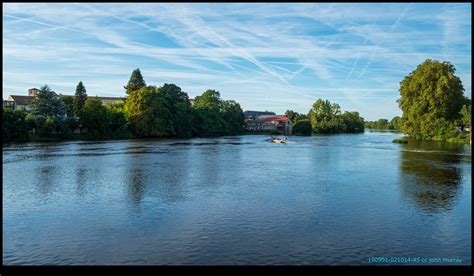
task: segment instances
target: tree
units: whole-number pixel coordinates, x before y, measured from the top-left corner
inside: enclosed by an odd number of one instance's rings
[[[311,109],[308,114],[314,132],[319,133],[333,133],[342,132],[343,126],[343,122],[340,116],[340,106],[337,104],[332,104],[327,100],[318,99],[313,105]]]
[[[60,100],[64,103],[65,107],[65,111],[67,116],[69,117],[73,116],[73,105],[74,97],[67,95],[60,95]]]
[[[167,99],[163,94],[159,92],[158,88],[154,86],[147,86],[130,93],[124,108],[127,120],[133,134],[139,137],[149,137],[174,136],[175,134],[172,123],[171,114],[167,106]]]
[[[463,105],[463,106],[460,112],[461,118],[461,124],[464,126],[471,126],[471,106],[470,104],[468,105]]]
[[[461,81],[458,77],[454,75],[455,69],[451,63],[435,61],[427,59],[400,82],[400,96],[398,103],[403,113],[400,126],[403,132],[417,139],[432,139],[439,131],[435,128],[444,127],[452,127],[451,123],[461,118],[460,111],[465,100],[463,93],[464,89]],[[450,130],[442,130],[443,134]]]
[[[389,129],[398,130],[400,129],[400,117],[398,116],[393,117],[392,119],[389,123]]]
[[[354,133],[363,132],[364,130],[364,118],[360,117],[359,113],[357,112],[349,112],[345,111],[341,116],[343,121],[344,127],[344,132],[350,133]]]
[[[60,117],[64,116],[65,112],[66,112],[66,108],[65,104],[61,101],[54,91],[53,91],[46,85],[40,88],[40,90],[37,94],[31,105],[31,113],[34,115],[51,116]]]
[[[226,135],[233,135],[242,133],[244,130],[244,126],[245,122],[244,121],[245,117],[239,103],[232,100],[225,100],[227,101],[222,101],[221,106],[221,110],[222,116],[225,122]]]
[[[80,114],[79,113],[79,112],[83,107],[87,99],[87,96],[86,89],[83,84],[82,81],[80,81],[77,86],[73,102],[73,111],[74,115]]]
[[[302,119],[304,120],[299,120],[294,123],[292,131],[294,135],[311,135],[312,130],[311,123],[309,119]]]
[[[132,73],[129,81],[127,85],[125,86],[124,87],[126,91],[127,94],[129,94],[134,91],[138,90],[146,86],[146,84],[141,74],[140,69],[136,68]]]
[[[296,122],[295,118],[296,119],[299,116],[301,115],[299,113],[292,110],[288,110],[285,112],[285,116],[291,120],[292,122]]]
[[[29,124],[26,119],[26,112],[23,110],[15,110],[8,108],[2,107],[2,139],[4,142],[11,141],[20,141],[27,140],[29,137],[28,131],[30,130]]]
[[[106,106],[108,127],[110,133],[112,137],[117,138],[126,138],[132,136],[128,127],[126,119],[126,115],[124,109],[124,103],[114,103],[114,104]]]
[[[102,105],[102,102],[96,97],[88,98],[82,108],[79,112],[79,120],[82,125],[87,131],[88,135],[94,138],[99,138],[107,135],[109,131],[108,127],[107,112],[106,107]]]
[[[192,136],[193,129],[192,124],[192,108],[187,93],[183,92],[180,87],[174,84],[165,84],[161,87],[157,89],[160,94],[160,96],[164,98],[166,106],[171,115],[171,122],[173,130],[172,133],[177,137],[184,138],[188,138]]]

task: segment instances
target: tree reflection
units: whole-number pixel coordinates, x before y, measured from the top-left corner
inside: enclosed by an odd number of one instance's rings
[[[421,209],[429,213],[437,213],[451,210],[460,192],[461,186],[462,173],[458,165],[462,160],[465,151],[464,146],[459,144],[422,141],[411,141],[407,144],[401,146],[401,164],[400,168],[402,172],[401,187],[402,194],[411,200]]]
[[[134,205],[139,205],[141,202],[144,196],[146,181],[145,176],[142,169],[132,169],[134,170],[130,170],[128,177],[129,181],[128,189],[128,193],[129,197]]]
[[[151,150],[151,147],[146,146],[145,141],[130,141],[129,146],[125,149],[127,153],[127,159],[129,160],[128,169],[125,176],[128,184],[127,187],[127,194],[134,206],[139,206],[143,199],[146,188],[147,182],[146,184],[147,179],[144,170],[144,164],[145,158]]]

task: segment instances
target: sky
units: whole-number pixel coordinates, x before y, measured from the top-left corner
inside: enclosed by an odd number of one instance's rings
[[[58,93],[73,95],[79,81],[83,81],[89,96],[125,96],[124,88],[133,70],[139,67],[147,85],[161,86],[165,83],[175,83],[193,99],[208,89],[219,90],[222,99],[238,101],[243,110],[273,111],[280,115],[289,109],[306,114],[317,99],[322,98],[339,104],[343,111],[358,111],[367,121],[402,115],[397,104],[400,81],[426,59],[449,61],[456,67],[456,74],[462,81],[467,96],[471,98],[471,3],[465,3],[383,3],[372,4],[330,3],[270,4],[246,3],[203,3],[199,4],[145,3],[83,3],[43,4],[3,3],[3,98],[13,95],[26,95],[29,88],[47,85]]]

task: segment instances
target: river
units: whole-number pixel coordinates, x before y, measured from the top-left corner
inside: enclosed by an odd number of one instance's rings
[[[401,134],[367,132],[363,134],[350,134],[304,137],[290,136],[288,144],[275,144],[264,141],[269,137],[256,135],[216,138],[98,141],[75,141],[48,143],[9,144],[3,146],[3,265],[120,265],[213,264],[352,265],[370,265],[369,257],[428,258],[457,258],[462,265],[471,265],[471,145],[426,142],[397,144],[390,142]],[[412,264],[399,259],[397,264]]]

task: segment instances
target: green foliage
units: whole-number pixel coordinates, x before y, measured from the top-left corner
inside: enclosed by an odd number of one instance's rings
[[[123,107],[123,103],[118,103],[106,107],[107,115],[107,132],[111,137],[116,138],[128,138],[133,136],[128,126],[126,119],[126,115]]]
[[[192,108],[187,93],[183,92],[180,87],[174,84],[165,84],[158,89],[160,96],[164,98],[166,107],[170,113],[170,117],[172,130],[171,132],[173,136],[183,138],[187,138],[191,137],[193,132],[192,119]]]
[[[380,119],[376,121],[371,121],[365,122],[365,127],[370,129],[383,130],[399,130],[400,128],[400,119],[402,119],[398,116],[394,116],[389,122],[387,119]]]
[[[355,133],[364,132],[364,119],[360,116],[358,112],[349,112],[345,111],[341,116],[343,121],[344,126],[343,128],[343,132],[350,133]]]
[[[72,117],[74,113],[74,97],[66,95],[61,95],[60,98],[60,100],[64,103],[65,107],[65,111],[67,116],[70,117]]]
[[[292,131],[294,135],[311,135],[312,129],[311,123],[309,119],[304,119],[302,120],[298,120],[295,124],[294,122]]]
[[[244,131],[244,115],[239,103],[232,100],[225,100],[227,101],[222,101],[220,110],[223,118],[225,122],[226,135],[233,135],[241,133]]]
[[[66,111],[66,107],[64,103],[59,98],[47,85],[41,87],[41,88],[36,97],[33,101],[31,105],[31,112],[33,115],[52,116],[56,117],[59,116],[64,116]]]
[[[403,114],[401,120],[400,127],[403,132],[416,139],[447,139],[449,133],[453,130],[455,126],[454,122],[461,118],[460,112],[463,105],[466,101],[463,93],[464,89],[460,79],[454,75],[455,69],[451,63],[434,61],[428,59],[402,80],[400,84],[400,98],[398,102]]]
[[[388,128],[394,130],[399,130],[400,128],[400,122],[401,118],[398,116],[394,116],[396,117],[393,117],[391,121],[390,120]]]
[[[92,98],[88,98],[82,108],[78,113],[79,121],[83,128],[85,128],[89,137],[95,138],[99,138],[107,135],[108,133],[107,109],[97,97]]]
[[[136,91],[146,86],[146,84],[141,74],[140,69],[136,68],[132,73],[129,81],[127,85],[125,86],[124,87],[126,91],[126,94],[130,94],[131,92]]]
[[[13,141],[21,141],[28,140],[29,137],[28,132],[29,128],[29,124],[26,119],[27,113],[23,110],[15,110],[8,108],[2,107],[2,139],[4,142]]]
[[[221,101],[219,92],[214,90],[207,90],[202,95],[195,98],[194,107],[193,105],[195,115],[193,119],[195,127],[195,135],[200,136],[232,135],[238,134],[243,132],[244,120],[244,116],[240,105],[234,101]]]
[[[175,134],[172,123],[171,113],[167,106],[168,104],[165,94],[160,93],[158,88],[154,86],[147,86],[138,90],[131,92],[125,104],[125,111],[127,120],[133,134],[138,137],[153,137],[172,136]]]
[[[296,116],[297,118],[300,114],[299,113],[292,110],[288,110],[285,112],[285,116],[290,119],[293,123],[296,122]]]
[[[301,114],[292,110],[288,110],[285,112],[285,116],[291,120],[294,124],[296,121],[309,119],[309,117],[307,115],[303,114]]]
[[[461,124],[465,126],[471,126],[471,104],[467,105],[463,105],[463,106],[460,112],[461,118]]]
[[[87,96],[86,89],[83,84],[81,80],[77,85],[75,95],[73,99],[73,114],[77,116],[84,105],[87,99]]]
[[[309,117],[305,114],[298,114],[294,117],[294,121],[292,119],[292,122],[294,122],[301,120],[309,120]]]

